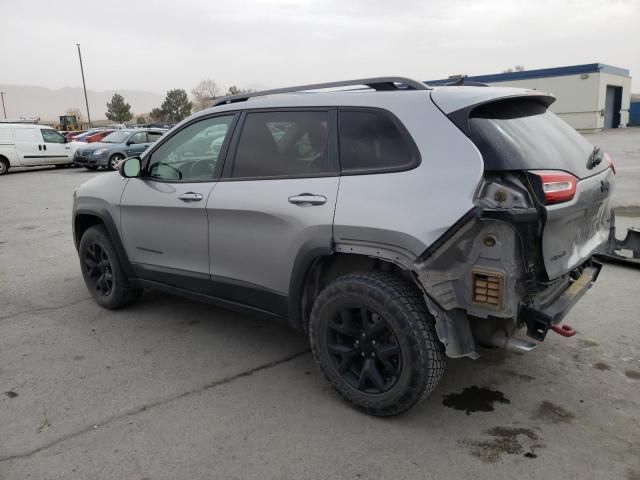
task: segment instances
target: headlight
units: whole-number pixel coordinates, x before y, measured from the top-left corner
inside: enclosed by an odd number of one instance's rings
[[[100,155],[107,151],[107,149],[105,148],[100,148],[102,149],[98,149],[94,151],[93,150],[93,155]]]

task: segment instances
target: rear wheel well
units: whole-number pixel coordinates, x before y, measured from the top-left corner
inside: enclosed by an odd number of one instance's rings
[[[407,278],[410,282],[416,282],[410,272],[402,267],[389,261],[360,254],[333,253],[334,254],[317,258],[313,263],[305,279],[301,300],[302,322],[303,331],[308,331],[308,326],[311,310],[318,295],[325,287],[336,279],[345,275],[356,272],[386,272]]]
[[[104,225],[102,219],[97,216],[88,214],[79,214],[75,217],[74,224],[74,234],[76,246],[78,246],[83,235],[86,230],[95,225]]]

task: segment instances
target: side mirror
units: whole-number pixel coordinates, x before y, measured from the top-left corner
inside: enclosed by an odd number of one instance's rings
[[[133,144],[134,144],[134,142],[130,140],[126,142],[126,145],[129,146]]]
[[[140,176],[141,166],[141,159],[138,157],[130,157],[121,162],[119,166],[118,165],[118,170],[122,177],[127,178],[135,178]]]

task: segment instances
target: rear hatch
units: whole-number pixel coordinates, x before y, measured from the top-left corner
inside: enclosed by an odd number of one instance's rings
[[[502,98],[452,112],[449,116],[473,141],[483,156],[485,173],[515,172],[523,176],[541,215],[541,256],[548,278],[552,280],[561,276],[583,263],[608,240],[610,220],[610,199],[614,185],[614,168],[607,155],[589,143],[577,132],[547,108],[554,98],[543,95],[529,95]]]

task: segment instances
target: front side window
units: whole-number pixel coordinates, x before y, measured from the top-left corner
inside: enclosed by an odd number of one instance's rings
[[[343,172],[352,173],[396,170],[395,171],[410,169],[417,165],[418,161],[417,149],[407,134],[403,134],[399,126],[391,119],[390,115],[382,111],[342,110],[340,114],[339,138],[341,167]]]
[[[56,131],[51,129],[41,129],[40,131],[44,142],[49,143],[59,143],[57,144],[65,143],[65,138],[60,134]]]
[[[328,112],[324,111],[295,112],[289,111],[248,113],[241,133],[231,174],[235,178],[317,176],[335,173],[330,163],[328,143],[329,135],[329,121]]]
[[[137,132],[129,138],[128,143],[133,144],[140,144],[147,143],[147,133],[145,132]]]
[[[233,119],[234,115],[229,115],[205,119],[189,125],[177,132],[155,150],[152,154],[147,167],[147,177],[160,180],[179,181],[197,181],[212,180],[223,144],[229,133],[229,128]]]

